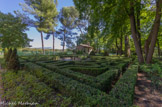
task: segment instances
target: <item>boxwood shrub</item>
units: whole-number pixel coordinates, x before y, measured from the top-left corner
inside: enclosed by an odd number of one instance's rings
[[[2,78],[3,84],[4,88],[3,86],[5,92],[3,96],[7,102],[16,102],[17,104],[20,102],[38,103],[36,105],[36,107],[48,107],[53,105],[58,106],[63,106],[61,105],[67,106],[71,105],[71,98],[69,98],[65,97],[58,93],[54,90],[46,85],[45,83],[39,81],[39,79],[25,71],[18,71],[18,73],[16,73],[12,71],[8,71],[4,73],[3,72]],[[22,106],[20,105],[15,105],[18,106]],[[27,105],[30,106],[32,105]]]
[[[37,67],[41,69],[37,70],[42,73],[41,77],[47,77],[41,79],[52,88],[56,88],[57,89],[62,93],[68,96],[72,96],[72,101],[77,102],[80,107],[82,105],[87,106],[91,106],[110,107],[124,107],[131,106],[132,104],[134,92],[134,89],[136,81],[137,76],[136,75],[138,71],[138,67],[139,66],[135,65],[130,66],[120,79],[115,85],[113,89],[111,90],[109,95],[97,89],[90,86],[91,85],[86,85],[74,80],[72,79],[74,78],[67,78],[69,77],[58,73],[58,72],[62,71],[57,68],[56,69],[54,68],[56,71],[57,72],[53,72],[38,65],[31,63],[30,68],[31,73],[34,73],[35,72]],[[100,75],[95,78],[99,78],[97,82],[96,79],[94,83],[97,84],[96,86],[101,86],[110,83],[109,81],[112,81],[113,77],[116,77],[120,71],[121,70],[113,69],[115,70],[105,72],[101,75]],[[32,66],[35,66],[35,69],[32,68]],[[99,80],[105,82],[99,82]],[[37,75],[39,78],[39,73]],[[99,84],[101,84],[101,85],[97,85]],[[105,88],[104,86],[103,90]],[[110,78],[111,76],[111,80]]]
[[[127,70],[124,74],[118,81],[110,92],[109,94],[109,98],[104,98],[103,102],[101,100],[102,104],[103,104],[102,106],[120,107],[129,107],[133,105],[134,93],[136,81],[137,79],[138,65],[131,65],[131,67],[127,69]],[[104,101],[105,99],[110,101],[106,102]]]
[[[117,66],[116,68],[110,67],[111,69],[100,75],[95,78],[95,77],[89,75],[83,74],[79,72],[75,72],[67,69],[62,69],[61,71],[58,67],[54,66],[49,65],[51,64],[40,63],[36,63],[52,71],[53,72],[55,72],[63,75],[67,77],[69,77],[80,82],[91,86],[95,88],[99,89],[103,91],[109,90],[111,87],[111,82],[116,79],[119,75],[119,74],[124,67],[126,67],[127,63],[119,64],[115,66]],[[42,78],[49,78],[46,76],[47,77],[43,77],[41,72],[40,70],[44,70],[44,68],[38,67],[32,67],[33,65],[33,63],[29,63],[25,65],[27,66],[26,67],[31,69],[28,69],[28,71],[35,69],[36,69],[34,73],[37,73],[38,77],[40,74]],[[46,73],[45,71],[44,73]]]
[[[60,92],[68,96],[72,96],[72,100],[78,102],[79,105],[85,105],[94,106],[99,103],[98,102],[102,96],[107,96],[106,93],[103,92],[99,90],[88,85],[83,84],[77,81],[62,75],[55,72],[51,72],[53,73],[47,74],[46,75],[49,78],[42,78],[47,80],[44,80],[45,83],[52,88],[58,89]],[[39,70],[41,72],[50,72],[50,70],[44,68],[45,71]],[[31,67],[30,71],[36,72],[34,71],[37,69],[34,69]],[[34,64],[33,65],[33,66],[38,67],[38,65]],[[44,75],[46,74],[42,73]],[[39,67],[41,68],[40,65]]]
[[[75,72],[81,72],[81,73],[93,76],[96,76],[103,73],[109,69],[109,67],[95,68],[91,68],[85,67],[87,68],[79,67],[71,67],[68,69],[70,69]]]

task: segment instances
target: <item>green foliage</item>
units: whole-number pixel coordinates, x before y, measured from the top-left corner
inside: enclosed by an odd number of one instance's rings
[[[112,81],[113,81],[118,78],[119,78],[120,74],[122,74],[122,73],[127,66],[128,66],[128,61],[127,63],[119,64],[118,64],[114,66],[115,67],[111,66],[110,70],[109,70],[102,74],[98,76],[97,77],[96,79],[98,80],[97,84],[98,86],[96,87],[100,87],[98,88],[104,91],[112,89],[111,88]]]
[[[50,64],[36,63],[52,71],[53,72],[55,72],[68,77],[72,78],[72,79],[80,81],[80,82],[88,84],[88,85],[93,84],[94,78],[94,77],[83,74],[78,72],[74,72],[70,70],[65,69],[61,70],[57,68],[59,67],[48,65]],[[33,63],[26,63],[25,66],[26,69],[30,71],[34,69],[35,72],[32,73],[37,73],[37,71],[39,76],[39,72],[41,74],[39,70],[41,69],[44,70],[40,67],[36,66],[36,68],[31,68],[31,65],[33,65]]]
[[[9,52],[6,52],[5,58],[5,62],[8,63],[11,57],[12,53],[12,48],[11,48],[7,51]]]
[[[4,69],[6,66],[5,59],[4,58],[0,58],[0,63],[1,69]]]
[[[147,73],[150,79],[151,79],[152,85],[155,89],[157,89],[161,91],[162,90],[161,86],[162,88],[162,80],[161,82],[162,74],[162,69],[160,61],[158,62],[157,60],[156,63],[151,65],[144,64],[140,66],[140,70]]]
[[[73,28],[75,28],[76,27],[75,22],[79,15],[78,11],[74,8],[76,7],[70,6],[72,7],[63,7],[61,10],[59,17],[59,19],[62,25],[70,29]]]
[[[95,105],[97,103],[97,99],[101,97],[101,95],[105,96],[105,93],[102,92],[96,89],[89,86],[76,81],[72,79],[67,77],[54,72],[48,70],[37,65],[31,64],[35,66],[28,66],[28,70],[31,72],[35,73],[36,72],[40,72],[38,73],[43,75],[42,76],[38,77],[45,81],[44,82],[48,83],[50,87],[54,87],[58,89],[59,89],[59,91],[66,95],[71,96],[73,100],[78,102],[80,106],[81,105],[86,105],[84,104],[91,105]],[[45,78],[42,78],[43,76]],[[58,72],[60,71],[59,69]],[[56,84],[53,84],[54,83]]]
[[[55,3],[54,4],[54,0],[34,0],[36,1],[30,0],[25,0],[25,4],[21,4],[22,7],[24,11],[34,16],[35,20],[36,18],[34,25],[35,23],[35,26],[39,32],[44,32],[48,33],[50,31],[54,31],[54,26],[56,26],[56,20],[54,20],[58,14]]]
[[[84,74],[93,75],[91,76],[96,76],[100,74],[101,74],[107,70],[108,70],[108,67],[98,68],[89,68],[85,67],[87,68],[79,67],[71,67],[68,69],[72,69],[71,70],[76,72],[80,72]]]
[[[117,79],[119,75],[117,74],[121,74],[120,73],[118,69],[112,69],[110,70],[109,70],[104,73],[100,75],[96,78],[97,82],[96,83],[96,87],[103,91],[106,91],[111,89],[111,87],[112,81],[116,79],[116,77]]]
[[[57,3],[56,1],[58,0],[33,0],[35,1],[31,0],[25,0],[25,3],[21,5],[23,9],[23,11],[29,13],[29,14],[34,16],[35,19],[33,23],[34,23],[34,28],[35,26],[37,30],[41,33],[41,37],[42,43],[43,54],[45,54],[44,47],[43,36],[43,32],[46,33],[50,34],[54,34],[55,30],[54,27],[58,26],[57,25],[57,16],[58,14],[55,3]]]
[[[73,29],[77,27],[77,26],[76,22],[79,16],[79,14],[77,10],[76,11],[75,7],[71,6],[72,7],[63,7],[60,12],[59,15],[59,21],[60,21],[62,25],[58,31],[57,30],[58,37],[62,42],[61,46],[62,45],[64,47],[66,43],[66,45],[69,49],[73,49],[76,47],[74,47],[75,45],[72,40],[73,39],[75,38],[73,36],[77,34],[74,32],[73,33]]]
[[[162,70],[160,66],[158,65],[160,64],[155,63],[157,64],[152,64],[152,73],[156,73],[158,76],[162,78]]]
[[[71,96],[72,96],[72,101],[77,102],[78,105],[80,105],[97,106],[99,104],[102,106],[108,105],[111,106],[118,105],[118,102],[124,101],[124,103],[119,103],[123,106],[125,106],[125,103],[128,105],[132,104],[132,97],[134,93],[132,90],[134,90],[134,88],[136,80],[136,75],[138,70],[138,66],[134,65],[133,65],[125,72],[123,76],[118,82],[115,87],[116,92],[115,94],[114,90],[110,96],[100,91],[95,89],[97,88],[104,91],[111,88],[110,86],[112,81],[119,76],[122,72],[123,68],[125,68],[128,63],[123,64],[125,63],[119,65],[117,68],[121,68],[118,70],[113,68],[100,75],[96,77],[96,80],[94,77],[88,76],[67,70],[61,70],[56,67],[46,64],[40,63],[38,63],[43,65],[44,66],[42,67],[32,63],[28,63],[27,65],[26,63],[26,69],[46,83],[51,87],[53,87],[59,90],[66,95]],[[120,96],[120,98],[116,97],[117,93],[121,92],[116,90],[121,90],[122,92]],[[44,67],[49,68],[50,70],[43,68]],[[126,103],[126,101],[131,101],[129,102]],[[124,87],[124,86],[128,86],[129,87]],[[93,88],[91,87],[96,87],[94,88]],[[130,93],[125,93],[128,92]]]
[[[111,96],[119,100],[119,102],[115,104],[111,104],[114,105],[122,105],[129,106],[133,104],[134,94],[135,86],[137,77],[138,67],[139,66],[134,65],[134,66],[132,65],[126,72],[123,76],[117,83],[113,89],[110,93],[110,97]]]
[[[24,32],[29,29],[27,29],[27,25],[23,23],[21,19],[18,17],[13,16],[15,15],[9,14],[11,13],[5,14],[0,12],[0,27],[1,25],[0,30],[0,41],[2,48],[11,48],[24,47],[29,45],[29,42],[32,40],[28,39],[26,32],[25,34]]]
[[[17,49],[14,49],[10,55],[9,58],[10,56],[9,61],[7,65],[7,68],[10,70],[15,70],[15,71],[20,69],[20,64],[17,53]],[[10,52],[10,51],[9,50],[9,52]]]
[[[73,0],[76,7],[80,14],[80,18],[87,21],[88,23],[88,29],[86,35],[85,33],[83,38],[82,35],[78,41],[79,42],[81,41],[84,42],[89,40],[91,44],[94,48],[96,50],[100,50],[97,48],[100,48],[106,50],[115,49],[116,51],[121,50],[118,52],[122,53],[123,40],[122,40],[125,35],[131,35],[131,32],[134,37],[130,39],[131,49],[134,52],[140,57],[144,55],[141,51],[142,55],[136,53],[137,52],[144,48],[144,44],[146,43],[146,40],[150,34],[153,38],[151,30],[152,31],[155,31],[152,29],[157,29],[156,36],[160,39],[161,32],[160,21],[160,17],[162,16],[157,17],[158,13],[160,13],[161,7],[160,8],[161,1],[157,0],[159,1],[154,2],[154,5],[152,5],[152,1],[147,0],[141,1],[143,0],[135,0],[137,1],[129,0],[131,1],[123,0],[113,0],[115,1],[109,0],[92,0],[94,1],[86,0]],[[120,38],[121,44],[120,43],[120,48],[118,47],[119,43],[114,44],[116,39],[117,39]],[[154,25],[156,21],[154,22],[157,18],[158,22],[157,26],[154,26]],[[125,50],[127,50],[127,45],[129,49],[128,42],[128,44],[124,46],[126,47]],[[155,42],[152,42],[155,46],[156,40],[154,38]],[[152,55],[151,53],[151,57],[149,57],[152,61]],[[141,58],[143,61],[140,62],[144,62],[144,61],[143,58]],[[156,10],[157,8],[157,11],[153,11],[151,10]],[[131,22],[130,20],[135,20]],[[140,48],[136,47],[139,46]],[[152,53],[154,53],[153,50]],[[132,33],[135,32],[134,34]],[[136,43],[135,45],[133,44]]]
[[[77,51],[76,54],[81,55],[86,54],[82,51]]]
[[[71,104],[71,100],[68,98],[62,96],[57,93],[52,89],[47,86],[47,85],[42,82],[40,82],[37,78],[30,74],[25,71],[18,71],[18,73],[17,74],[11,71],[10,71],[3,73],[3,79],[4,87],[5,91],[4,96],[6,100],[11,102],[14,101],[14,102],[16,101],[17,103],[21,101],[24,102],[28,101],[30,103],[34,102],[35,103],[39,103],[35,106],[43,107],[44,106],[49,106],[53,105],[58,106],[65,105],[69,105]]]
[[[84,83],[91,86],[105,91],[107,88],[111,88],[106,85],[107,84],[111,84],[111,81],[118,77],[119,76],[118,74],[122,73],[122,72],[127,65],[130,60],[127,61],[121,64],[117,63],[114,64],[114,66],[112,65],[114,62],[105,63],[105,61],[93,62],[89,62],[81,61],[83,62],[73,61],[61,61],[37,62],[35,62],[39,65],[62,75],[69,77],[82,83]],[[29,67],[28,71],[29,70],[34,68],[29,68],[34,64],[30,63],[26,63],[28,64],[25,64],[28,69]],[[85,73],[84,75],[82,72],[81,74],[79,69],[83,70]],[[73,71],[69,70],[68,69],[72,69],[70,68],[74,68],[77,70]],[[90,75],[97,76],[97,78],[96,79]],[[117,72],[113,69],[118,69]],[[101,65],[97,65],[96,63],[100,64],[101,62]],[[107,71],[108,67],[110,70]],[[111,69],[110,67],[109,65],[111,65]],[[89,75],[85,75],[88,73]],[[84,67],[79,67],[82,66]],[[113,72],[108,72],[111,71]],[[65,67],[66,69],[64,69]],[[106,73],[103,73],[104,72]],[[102,75],[99,75],[100,74]]]
[[[138,67],[136,64],[132,64],[134,65],[131,65],[130,69],[129,67],[128,69],[118,81],[110,92],[109,94],[109,98],[108,99],[104,98],[106,99],[103,98],[102,100],[103,102],[103,106],[121,107],[128,107],[132,105],[133,105],[134,93],[136,81],[137,77]],[[107,101],[109,102],[106,102]]]

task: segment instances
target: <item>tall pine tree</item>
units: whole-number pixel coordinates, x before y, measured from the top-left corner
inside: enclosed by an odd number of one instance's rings
[[[35,25],[36,29],[40,32],[41,36],[42,46],[43,54],[45,54],[44,45],[43,34],[44,33],[42,32],[47,33],[51,31],[54,31],[53,27],[57,25],[56,24],[54,19],[57,15],[58,14],[57,11],[55,3],[58,0],[25,0],[25,4],[21,4],[21,7],[22,5],[24,11],[34,16],[35,20]]]
[[[62,41],[63,51],[64,51],[66,43],[69,48],[70,48],[74,46],[73,41],[72,43],[73,35],[76,35],[76,33],[72,31],[73,29],[77,27],[77,26],[76,22],[79,16],[79,12],[75,9],[76,8],[72,6],[70,7],[63,7],[60,12],[59,15],[59,21],[60,21],[62,25],[58,31],[57,33],[59,36],[58,38]]]

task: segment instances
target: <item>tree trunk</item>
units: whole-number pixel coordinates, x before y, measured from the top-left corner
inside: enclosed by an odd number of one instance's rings
[[[147,64],[150,64],[151,63],[154,51],[154,49],[156,42],[157,38],[160,25],[161,13],[162,5],[161,7],[162,3],[162,0],[158,0],[157,2],[156,0],[156,14],[154,23],[151,31],[152,31],[150,34],[152,37],[149,49],[146,61]]]
[[[65,43],[65,31],[64,33],[63,44],[63,51],[64,53]]]
[[[80,31],[83,36],[83,33],[82,29],[78,26],[78,28]]]
[[[131,55],[130,50],[129,37],[127,36],[125,36],[125,57],[130,57],[130,53]]]
[[[149,51],[149,47],[152,37],[152,32],[153,32],[152,30],[148,38],[145,42],[145,47],[144,45],[145,50],[144,48],[145,54],[145,61],[147,59],[148,51]]]
[[[119,54],[119,50],[117,38],[116,39],[116,54],[118,55]]]
[[[139,43],[137,36],[136,32],[137,34],[136,24],[134,12],[134,5],[132,0],[130,3],[130,14],[129,14],[131,26],[132,37],[134,41],[136,51],[138,58],[139,63],[143,63],[144,61],[144,60],[141,49]]]
[[[109,50],[105,49],[107,50],[104,50],[104,56],[109,56]]]
[[[141,38],[140,29],[141,31],[140,24],[141,26],[140,19],[140,9],[139,8],[141,7],[138,7],[137,10],[137,27],[138,31],[137,29],[138,37],[138,39],[140,47],[142,46],[141,43]],[[141,1],[139,1],[140,3],[141,4]],[[140,6],[141,6],[142,5],[140,5]],[[142,52],[142,49],[141,50]]]
[[[157,38],[157,40],[158,51],[158,55],[160,59],[161,54],[159,41]]]
[[[99,50],[98,52],[100,55],[101,51],[101,48],[99,46]]]
[[[141,37],[141,33],[140,32],[141,28],[140,25],[141,27],[140,18],[140,9],[138,9],[137,12],[137,28],[138,40],[141,52],[142,52]],[[140,8],[139,6],[138,8]],[[140,2],[141,4],[141,1]]]
[[[120,50],[120,55],[122,55],[122,51],[123,45],[122,47],[123,43],[123,36],[121,32],[120,43],[120,48],[119,52]]]
[[[53,56],[55,53],[55,36],[53,31]]]
[[[43,54],[45,55],[44,42],[43,37],[43,33],[41,31],[41,35],[42,47]]]

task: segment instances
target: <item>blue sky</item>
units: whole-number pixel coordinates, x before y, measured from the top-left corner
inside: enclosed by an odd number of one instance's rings
[[[19,3],[24,3],[24,0],[0,0],[0,11],[4,13],[8,13],[9,12],[13,13],[14,10],[22,10],[20,6],[19,7]],[[29,32],[28,30],[27,33],[29,38],[34,40],[34,41],[30,43],[33,47],[41,47],[41,40],[40,33],[38,33],[38,31],[34,28],[30,28]],[[57,8],[59,12],[61,8],[65,6],[74,6],[73,0],[58,0],[58,4]],[[45,40],[44,38],[44,43],[45,47],[52,47],[52,38],[48,39],[50,40]],[[60,40],[56,39],[55,42],[55,48],[58,49],[62,49],[62,46],[59,44],[61,44]]]

